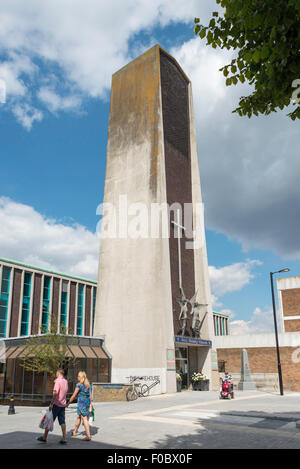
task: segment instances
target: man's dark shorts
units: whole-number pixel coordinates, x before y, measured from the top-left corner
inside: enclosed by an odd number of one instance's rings
[[[60,425],[65,424],[65,407],[61,407],[54,405],[53,404],[52,412],[53,416],[53,420],[54,422],[57,416],[58,420],[58,421]]]

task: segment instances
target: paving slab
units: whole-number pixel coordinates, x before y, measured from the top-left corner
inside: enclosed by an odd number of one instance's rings
[[[99,448],[111,451],[121,449],[184,449],[207,448],[300,448],[300,430],[295,422],[300,420],[300,393],[290,393],[283,396],[273,393],[266,393],[255,391],[237,392],[234,400],[220,400],[217,392],[198,392],[194,391],[139,399],[133,402],[95,403],[96,415],[95,422],[91,429],[92,442],[85,442],[80,439],[86,435],[82,426],[79,436],[72,439],[70,432],[74,425],[76,414],[76,405],[72,405],[66,412],[66,420],[68,432],[68,443],[65,447],[59,444],[61,434],[59,424],[55,423],[54,431],[50,433],[46,444],[38,443],[35,439],[43,433],[38,427],[44,409],[36,407],[16,407],[16,415],[8,415],[8,406],[0,406],[0,448],[21,448],[88,449]]]

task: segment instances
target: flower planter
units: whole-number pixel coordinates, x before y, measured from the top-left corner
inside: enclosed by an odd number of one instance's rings
[[[193,390],[198,391],[208,391],[209,389],[209,380],[199,380],[201,381],[196,381],[192,383],[193,387]]]
[[[181,392],[182,384],[182,382],[178,380],[176,381],[177,385],[177,392]]]

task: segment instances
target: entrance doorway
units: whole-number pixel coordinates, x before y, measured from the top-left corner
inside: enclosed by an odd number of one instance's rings
[[[180,375],[182,379],[182,389],[187,389],[189,385],[189,371],[188,352],[188,348],[186,347],[177,347],[175,348],[176,368],[176,373],[180,374]]]

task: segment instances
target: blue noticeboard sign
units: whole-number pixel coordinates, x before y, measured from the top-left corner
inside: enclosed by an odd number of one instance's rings
[[[123,385],[116,385],[111,384],[107,385],[103,385],[103,388],[108,389],[122,389],[123,387]]]
[[[194,338],[178,336],[175,336],[175,343],[180,343],[190,345],[196,345],[201,346],[212,347],[212,341],[208,340],[204,340],[199,338]]]

